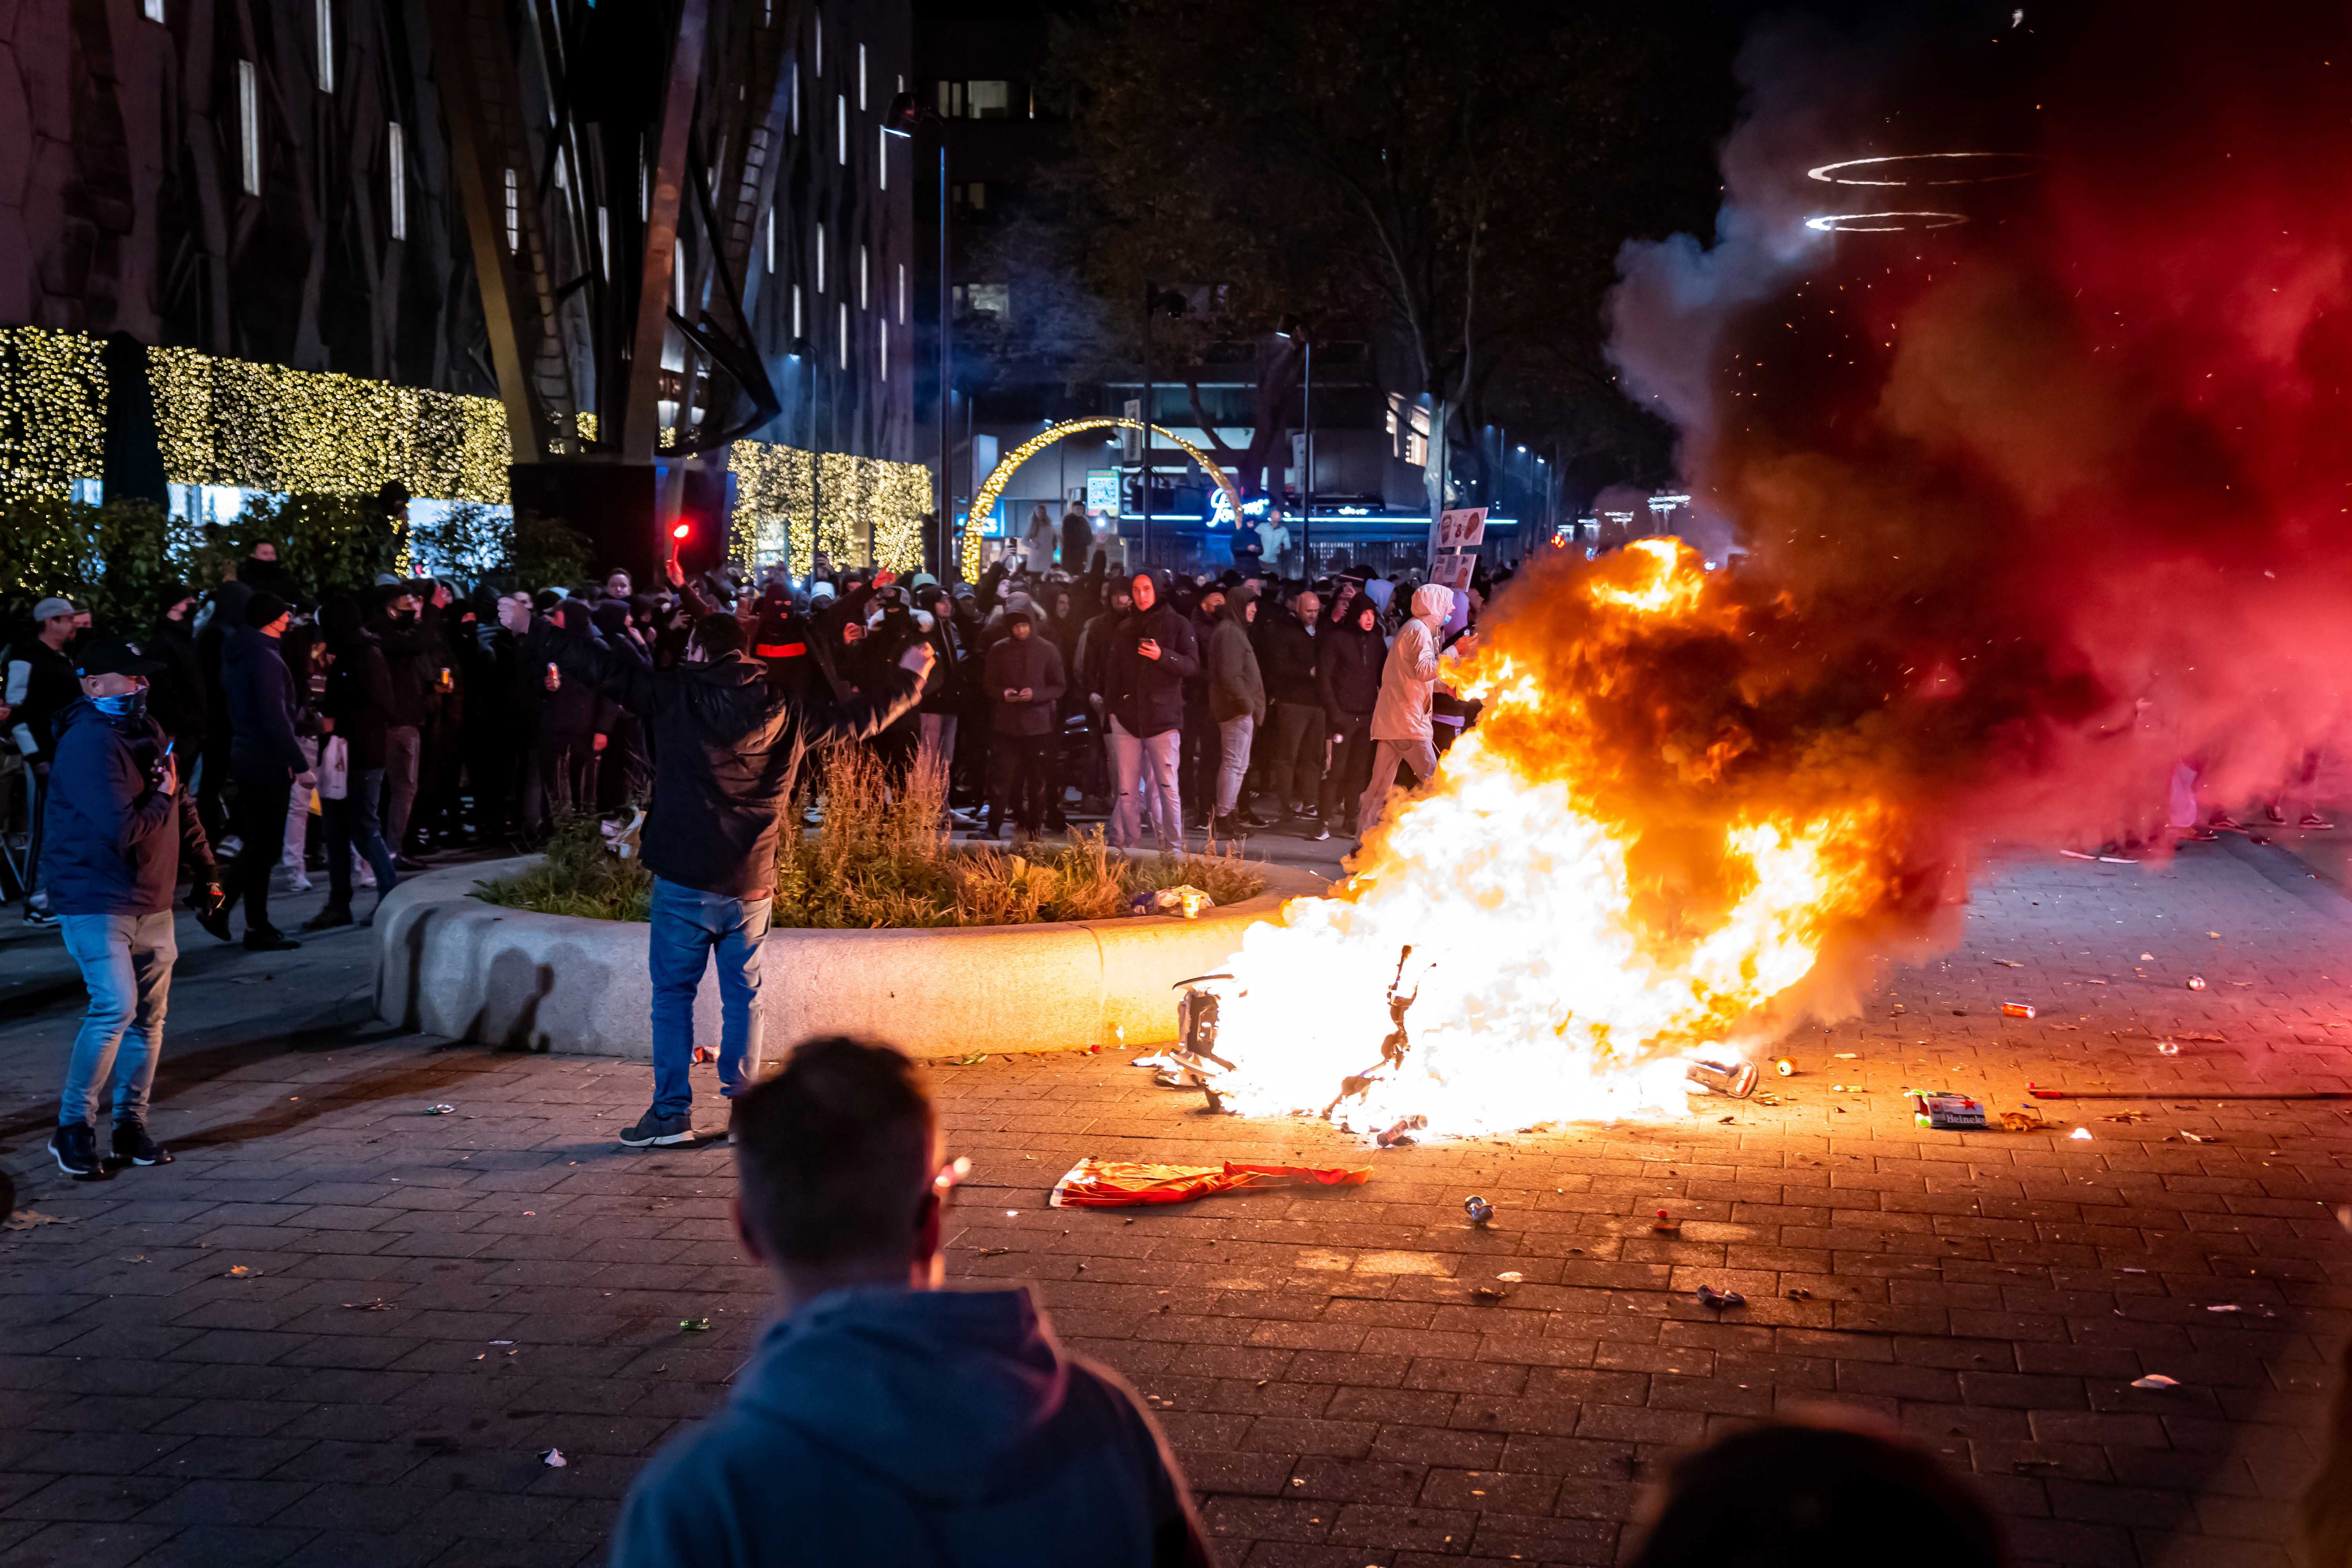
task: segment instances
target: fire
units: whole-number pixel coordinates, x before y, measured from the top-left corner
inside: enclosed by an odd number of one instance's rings
[[[1425,1116],[1431,1133],[1471,1135],[1561,1121],[1681,1112],[1686,1050],[1732,1047],[1776,1029],[1769,1006],[1812,973],[1832,935],[1886,898],[1901,814],[1883,801],[1805,784],[1779,760],[1760,769],[1751,726],[1736,713],[1768,694],[1740,691],[1737,665],[1726,665],[1718,722],[1705,746],[1689,742],[1690,706],[1673,696],[1661,672],[1738,657],[1759,613],[1677,541],[1654,538],[1595,563],[1542,569],[1506,597],[1493,637],[1450,671],[1456,691],[1486,700],[1482,721],[1450,750],[1427,789],[1391,807],[1339,896],[1291,901],[1280,924],[1254,927],[1231,963],[1215,1053],[1234,1066],[1215,1082],[1227,1109],[1259,1114],[1320,1113],[1360,1132]],[[1381,1061],[1397,997],[1409,1042],[1400,1061]]]

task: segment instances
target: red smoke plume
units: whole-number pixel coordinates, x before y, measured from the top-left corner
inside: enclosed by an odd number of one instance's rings
[[[1735,521],[1751,551],[1743,597],[1774,609],[1748,632],[1737,680],[1804,716],[1789,735],[1811,759],[1759,747],[1754,764],[1800,772],[1852,766],[1911,808],[1920,876],[1993,837],[2087,843],[2160,826],[2174,765],[2193,762],[2209,805],[2238,805],[2295,774],[2308,751],[2343,737],[2352,656],[2352,21],[2259,8],[2130,5],[2052,20],[1987,7],[1963,27],[1859,40],[1785,28],[1753,43],[1744,59],[1753,111],[1726,149],[1727,203],[1715,245],[1629,246],[1612,315],[1627,388],[1681,426],[1686,482]],[[1979,184],[1847,186],[1806,177],[1833,160],[1951,152],[2030,154],[1983,167],[2030,177]],[[1889,233],[1818,233],[1807,216],[1897,210],[1958,214],[1963,224]],[[1961,178],[1958,161],[1890,165],[1883,177]]]

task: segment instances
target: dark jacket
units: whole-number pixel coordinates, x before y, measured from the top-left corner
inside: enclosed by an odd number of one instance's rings
[[[379,639],[392,680],[392,700],[385,712],[387,725],[418,727],[425,723],[437,679],[439,653],[437,627],[427,629],[421,616],[414,621],[383,613],[371,619],[366,628]]]
[[[157,788],[165,770],[161,760],[169,737],[151,718],[120,728],[84,700],[79,700],[58,715],[57,748],[51,770],[40,875],[53,912],[62,915],[146,915],[170,910],[178,877],[183,836],[201,850],[205,842],[184,783],[196,759],[175,753],[180,783],[168,794]]]
[[[1318,639],[1322,651],[1318,662],[1318,696],[1334,733],[1345,729],[1349,720],[1368,720],[1376,706],[1387,652],[1385,641],[1379,632],[1360,630],[1352,616],[1346,623],[1327,627]]]
[[[889,691],[873,696],[849,695],[821,718],[768,685],[764,665],[744,654],[656,671],[635,658],[542,622],[532,633],[525,664],[534,669],[554,661],[566,682],[592,683],[646,722],[655,760],[653,794],[642,839],[644,862],[656,875],[686,887],[728,898],[763,899],[774,889],[779,820],[803,752],[822,742],[868,738],[914,704],[918,689],[913,672],[894,668]]]
[[[1061,564],[1065,572],[1075,576],[1086,571],[1093,547],[1092,527],[1085,514],[1074,510],[1065,513],[1060,527],[1061,549]]]
[[[224,647],[224,685],[232,733],[231,762],[234,768],[285,766],[292,776],[307,770],[309,764],[296,739],[294,682],[276,640],[247,626],[231,628]]]
[[[1148,611],[1129,611],[1108,639],[1104,654],[1104,695],[1108,713],[1131,735],[1147,739],[1181,727],[1184,682],[1202,667],[1198,647],[1189,622],[1162,597]],[[1146,638],[1158,642],[1160,657],[1156,660],[1145,658],[1136,650]]]
[[[1055,732],[1058,703],[1066,685],[1063,658],[1055,644],[1033,627],[1027,637],[1009,633],[991,647],[985,658],[984,687],[993,707],[993,732],[1016,736],[1044,736]],[[1007,701],[1002,693],[1024,689],[1034,692],[1030,701]]]
[[[1263,605],[1255,644],[1267,696],[1273,702],[1306,705],[1319,704],[1316,668],[1320,642],[1289,608]]]
[[[194,763],[194,749],[208,731],[208,697],[194,629],[186,620],[158,619],[141,649],[147,657],[163,662],[165,668],[150,677],[149,710],[167,733],[181,742],[188,765]]]
[[[72,658],[33,636],[7,648],[0,671],[0,700],[13,707],[7,731],[28,763],[49,761],[54,752],[53,724],[68,707],[81,700],[79,679]]]
[[[664,1448],[635,1479],[613,1539],[611,1568],[732,1568],[788,1562],[801,1568],[1205,1568],[1212,1559],[1173,1455],[1133,1392],[1112,1373],[1060,1348],[1024,1289],[940,1292],[865,1287],[831,1292],[769,1328],[719,1412]]]
[[[1212,717],[1221,723],[1247,715],[1262,724],[1266,716],[1266,698],[1245,607],[1257,599],[1254,585],[1243,583],[1230,593],[1211,637],[1208,658],[1208,704]]]
[[[355,773],[386,767],[386,715],[394,700],[390,672],[379,641],[371,632],[356,630],[330,643],[333,658],[320,710],[323,716],[333,721],[333,733],[346,739],[349,771]]]

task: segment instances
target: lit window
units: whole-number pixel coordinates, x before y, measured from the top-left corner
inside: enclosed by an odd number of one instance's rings
[[[790,123],[792,132],[796,135],[801,132],[801,100],[800,77],[796,62],[792,68],[790,109]]]
[[[877,189],[887,191],[887,171],[889,163],[890,136],[887,127],[877,127]]]
[[[860,110],[864,110],[867,106],[867,46],[860,44],[857,50],[858,65],[858,89],[857,99]]]
[[[973,80],[965,85],[965,97],[969,117],[976,119],[1008,117],[1011,103],[1010,84],[1003,80]]]
[[[821,78],[824,68],[824,32],[822,10],[813,11],[814,31],[814,70]]]
[[[803,300],[803,293],[800,284],[794,283],[791,289],[792,321],[792,337],[796,342],[805,336]]]
[[[333,59],[334,45],[331,0],[314,0],[316,37],[318,60],[317,68],[318,85],[320,91],[331,93],[335,88]]]
[[[609,279],[611,274],[611,247],[609,237],[608,209],[601,204],[596,210],[597,230],[597,245],[601,274]]]
[[[404,132],[399,121],[390,121],[387,128],[387,187],[390,237],[394,240],[405,240],[406,232]]]
[[[506,235],[510,254],[519,251],[520,224],[519,184],[516,171],[510,167],[504,171],[504,202]]]
[[[772,205],[768,212],[764,241],[766,271],[772,276],[775,269],[775,234],[776,228],[775,211]]]
[[[826,231],[825,226],[821,221],[816,227],[816,241],[814,256],[814,291],[822,296],[825,289],[825,275]]]
[[[970,311],[975,315],[990,316],[1001,321],[1009,320],[1009,286],[1002,283],[970,285],[965,293]]]
[[[961,98],[961,84],[941,80],[937,83],[938,112],[942,118],[953,118],[960,112]]]
[[[165,22],[164,0],[143,0],[143,14],[146,19],[160,24]]]
[[[839,306],[838,330],[839,333],[839,364],[842,369],[846,370],[849,364],[849,309],[845,301]]]
[[[908,287],[907,269],[904,262],[897,265],[898,301],[897,318],[902,325],[906,321],[908,310]]]
[[[862,242],[859,247],[858,301],[860,310],[868,309],[868,280],[869,269],[867,247]]]
[[[847,161],[848,136],[846,116],[846,94],[836,94],[838,162],[845,166]]]
[[[887,328],[885,324],[877,327],[877,353],[879,368],[879,379],[886,384],[888,376],[889,353]]]
[[[674,241],[671,260],[673,278],[673,309],[682,317],[686,310],[686,269],[681,241]]]
[[[261,195],[260,120],[256,68],[252,61],[239,58],[236,68],[240,138],[240,183],[245,194],[256,195]]]

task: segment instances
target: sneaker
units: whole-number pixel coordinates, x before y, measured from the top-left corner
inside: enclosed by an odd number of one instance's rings
[[[173,1157],[170,1152],[155,1142],[140,1121],[118,1121],[114,1125],[111,1142],[114,1154],[117,1159],[136,1166],[148,1167],[172,1163]]]
[[[1318,820],[1307,825],[1313,830],[1303,832],[1302,836],[1309,841],[1328,841],[1332,836],[1328,826]]]
[[[47,1148],[63,1173],[70,1176],[85,1177],[99,1174],[101,1167],[97,1149],[95,1129],[87,1123],[59,1124],[54,1131]]]
[[[348,906],[331,905],[302,923],[302,929],[306,931],[317,931],[352,925],[353,918]]]
[[[220,843],[215,847],[215,853],[221,856],[233,858],[241,855],[243,847],[241,839],[238,836],[232,834],[224,837]]]
[[[2217,812],[2210,818],[2208,826],[2216,832],[2239,830],[2242,826],[2238,820],[2226,812]]]
[[[371,867],[362,862],[355,868],[354,874],[356,885],[362,889],[373,889],[376,888],[377,881]]]
[[[636,1123],[621,1133],[620,1140],[624,1146],[634,1148],[673,1145],[692,1142],[695,1139],[690,1114],[685,1113],[666,1117],[649,1110]]]
[[[2284,809],[2276,804],[2271,804],[2264,806],[2264,814],[2267,820],[2273,824],[2284,824],[2286,820]]]
[[[313,889],[314,883],[300,868],[289,868],[290,872],[286,884],[286,890],[295,893],[306,893]]]
[[[276,928],[265,928],[258,931],[248,930],[245,934],[243,945],[249,952],[280,952],[299,949],[301,944]]]
[[[54,928],[58,922],[58,917],[45,909],[27,907],[24,916],[24,922],[26,926],[37,929]]]
[[[2320,830],[2332,829],[2336,825],[2330,820],[2316,812],[2307,812],[2300,819],[2299,826],[2305,829]]]

